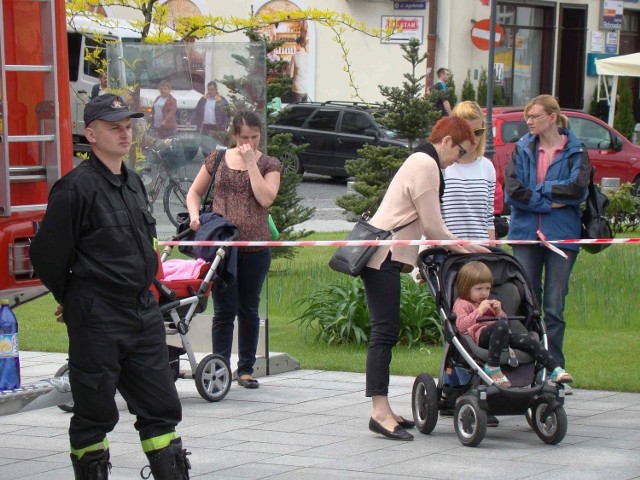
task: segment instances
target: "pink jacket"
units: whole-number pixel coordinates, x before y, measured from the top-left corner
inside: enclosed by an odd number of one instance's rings
[[[476,344],[478,344],[481,333],[484,329],[496,321],[489,321],[478,323],[477,319],[481,317],[488,317],[495,316],[495,314],[491,308],[483,314],[480,313],[478,304],[465,300],[461,298],[457,298],[453,307],[453,312],[457,314],[456,327],[461,335],[470,335]]]

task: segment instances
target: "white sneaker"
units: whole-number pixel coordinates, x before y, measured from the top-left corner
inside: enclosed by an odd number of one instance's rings
[[[573,390],[571,386],[568,384],[563,384],[564,391],[564,395],[566,396],[571,395],[573,394]]]

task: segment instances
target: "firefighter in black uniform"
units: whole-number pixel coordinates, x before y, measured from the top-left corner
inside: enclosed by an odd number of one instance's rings
[[[182,417],[181,406],[169,366],[163,319],[153,295],[149,290],[157,269],[155,218],[148,212],[146,191],[140,178],[122,163],[132,144],[132,117],[139,118],[144,114],[130,111],[121,97],[107,93],[90,101],[84,110],[85,134],[92,147],[90,157],[58,181],[51,190],[46,214],[30,248],[30,254],[36,273],[60,305],[56,313],[66,325],[69,339],[69,367],[74,406],[69,430],[72,462],[76,479],[106,479],[110,469],[107,433],[113,430],[118,420],[118,411],[114,397],[117,389],[137,419],[135,425],[155,479],[188,479],[189,461],[175,430]]]

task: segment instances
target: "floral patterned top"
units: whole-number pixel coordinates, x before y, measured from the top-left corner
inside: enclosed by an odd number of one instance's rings
[[[229,168],[224,157],[218,169],[214,183],[212,211],[221,215],[231,221],[238,227],[240,234],[240,240],[248,240],[263,241],[272,240],[268,222],[268,210],[259,204],[253,193],[248,172]],[[263,177],[268,173],[274,171],[282,172],[282,164],[277,158],[268,156],[263,154],[256,163]],[[204,161],[207,171],[211,174],[215,165],[216,151],[214,150]],[[256,252],[266,247],[240,247],[241,251]]]

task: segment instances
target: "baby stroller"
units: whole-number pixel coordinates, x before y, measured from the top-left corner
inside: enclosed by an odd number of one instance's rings
[[[482,369],[487,360],[488,351],[479,347],[470,336],[463,336],[456,329],[452,307],[457,295],[456,276],[462,266],[472,260],[482,261],[490,268],[494,281],[490,298],[498,298],[508,316],[511,332],[534,335],[547,347],[546,331],[525,273],[517,260],[503,250],[492,248],[492,254],[453,254],[441,248],[432,248],[420,252],[418,267],[427,284],[444,324],[445,341],[438,382],[426,373],[421,373],[415,380],[412,393],[412,409],[417,429],[427,435],[435,428],[439,412],[444,416],[453,415],[455,430],[461,443],[466,446],[477,446],[485,437],[487,426],[487,415],[508,415],[525,414],[528,423],[542,441],[548,444],[556,444],[562,441],[567,431],[567,418],[564,408],[564,391],[562,386],[551,382],[548,372],[526,352],[509,349],[503,351],[500,362],[503,373],[511,380],[512,388],[500,388]]]
[[[162,254],[158,276],[151,289],[156,297],[165,321],[165,329],[168,336],[179,335],[182,343],[182,348],[168,345],[170,362],[175,378],[194,378],[199,393],[206,401],[215,402],[222,400],[227,394],[231,386],[232,372],[228,361],[219,354],[209,354],[198,363],[187,335],[193,315],[203,312],[206,308],[212,284],[216,276],[216,270],[227,253],[229,247],[218,247],[213,262],[205,263],[201,268],[199,278],[163,281],[162,264],[171,255],[172,247],[166,246]],[[191,369],[191,374],[180,372],[179,366],[179,357],[186,353]],[[180,240],[192,234],[192,230],[188,229],[173,238],[174,241]],[[239,239],[239,232],[235,228],[233,234],[226,240],[233,241]]]

